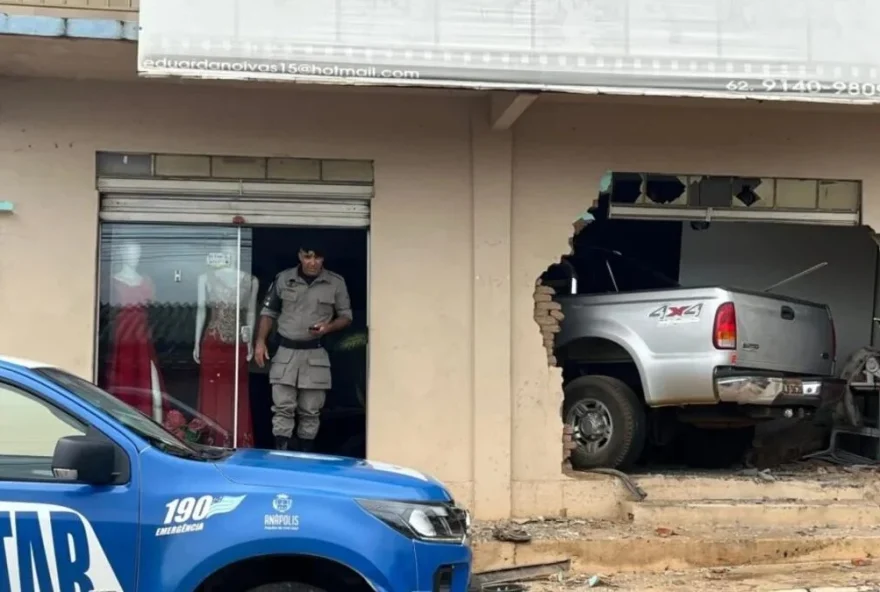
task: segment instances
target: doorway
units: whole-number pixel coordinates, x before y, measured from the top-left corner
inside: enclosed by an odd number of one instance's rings
[[[328,391],[314,451],[362,458],[366,455],[368,247],[368,230],[361,228],[254,227],[189,224],[138,224],[105,221],[101,227],[96,383],[159,421],[187,440],[212,445],[266,448],[272,447],[270,368],[259,368],[253,359],[253,335],[267,289],[279,272],[297,265],[300,244],[320,244],[325,252],[325,267],[344,278],[352,301],[353,323],[345,329],[322,340],[331,362],[332,388]],[[274,330],[269,340],[270,355],[276,348],[278,335]]]

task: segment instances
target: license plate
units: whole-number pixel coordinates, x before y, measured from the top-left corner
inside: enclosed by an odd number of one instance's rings
[[[782,394],[787,395],[803,395],[804,390],[803,388],[803,384],[798,382],[799,383],[783,383],[782,388]]]

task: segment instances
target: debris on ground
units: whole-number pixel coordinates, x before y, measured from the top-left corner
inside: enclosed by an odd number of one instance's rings
[[[527,543],[531,542],[531,536],[525,529],[515,527],[511,525],[503,526],[504,525],[496,527],[493,531],[493,538],[498,541],[504,542],[523,543]]]
[[[656,476],[684,479],[695,477],[729,479],[759,479],[770,482],[769,477],[776,481],[800,480],[821,481],[847,481],[841,485],[859,486],[861,481],[875,480],[880,472],[880,465],[856,464],[843,466],[815,458],[787,462],[769,469],[760,469],[741,465],[737,468],[709,471],[691,469],[679,466],[659,466],[643,472],[633,473],[632,478],[638,481],[646,477]]]
[[[615,477],[621,481],[630,495],[630,501],[640,502],[647,498],[647,493],[639,487],[637,483],[627,474],[615,469],[605,468],[594,468],[587,471],[587,473],[608,475]]]
[[[633,530],[630,525],[608,520],[597,520],[570,518],[535,517],[527,519],[519,518],[503,521],[477,521],[473,523],[471,530],[471,537],[473,542],[478,543],[492,540],[525,544],[534,539],[549,540],[576,540],[592,536],[598,531],[610,531],[619,532]]]
[[[600,581],[593,587],[599,590],[607,589],[619,592],[718,592],[748,592],[763,591],[836,589],[847,590],[880,590],[880,568],[869,565],[856,570],[850,562],[815,562],[798,564],[797,569],[792,569],[792,564],[780,564],[686,570],[671,570],[655,573],[626,573],[583,575],[573,574],[561,580],[553,579],[529,583],[528,592],[580,592],[589,588],[594,577]]]
[[[566,574],[571,570],[571,560],[564,560],[545,563],[541,563],[487,571],[477,573],[472,576],[472,587],[482,590],[486,590],[490,587],[505,584],[516,584],[538,580],[562,582],[566,580]]]
[[[756,468],[747,468],[738,472],[737,475],[753,478],[757,482],[776,482],[777,480],[775,476],[771,474],[770,469],[764,469],[760,470]]]

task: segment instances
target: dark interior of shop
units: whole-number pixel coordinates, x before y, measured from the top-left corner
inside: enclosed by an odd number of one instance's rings
[[[267,288],[277,274],[296,264],[296,252],[300,243],[319,244],[326,252],[325,267],[345,278],[352,304],[353,323],[343,331],[327,336],[324,341],[331,359],[333,385],[322,413],[321,426],[315,445],[316,452],[364,458],[366,454],[367,330],[367,236],[365,230],[286,228],[265,227],[253,229],[253,274],[259,279],[261,288],[257,301],[261,302]],[[271,390],[264,370],[257,372],[252,364],[249,387],[254,395],[251,402],[255,429],[255,443],[258,448],[272,448],[271,419]],[[274,353],[277,346],[274,332],[269,343],[270,354]]]
[[[168,405],[182,414],[185,423],[181,435],[201,443],[216,443],[213,435],[208,442],[200,434],[201,424],[192,420],[217,421],[217,417],[203,417],[199,397],[203,372],[194,355],[196,321],[198,312],[197,278],[207,270],[206,259],[224,245],[236,244],[234,228],[143,225],[106,225],[102,230],[101,301],[99,320],[97,379],[100,386],[107,388],[108,368],[112,357],[118,354],[120,323],[120,306],[111,295],[112,277],[119,265],[120,243],[135,242],[141,246],[137,271],[149,280],[154,292],[146,304],[148,332],[158,363],[158,372]],[[346,329],[322,338],[331,362],[333,382],[321,414],[321,426],[312,451],[363,458],[366,452],[367,328],[367,232],[361,229],[255,227],[241,230],[241,268],[258,281],[256,308],[257,316],[266,292],[278,273],[297,264],[297,255],[300,243],[317,244],[325,251],[325,267],[344,278],[350,295],[354,320]],[[245,390],[253,427],[252,445],[261,448],[273,448],[271,387],[268,381],[268,365],[262,369],[253,360],[241,366],[247,373],[247,380],[240,379],[240,393]],[[134,398],[151,399],[150,388],[141,388],[144,384],[133,381],[126,390]],[[273,330],[268,343],[270,356],[277,348],[277,335]],[[226,438],[234,431],[232,426],[221,425]],[[230,412],[223,423],[232,423]],[[231,355],[228,367],[235,367]]]

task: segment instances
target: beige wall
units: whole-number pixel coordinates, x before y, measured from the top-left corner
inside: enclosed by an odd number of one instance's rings
[[[291,87],[239,88],[151,82],[117,83],[21,80],[0,82],[0,198],[17,202],[16,213],[0,218],[0,352],[55,362],[86,377],[92,374],[98,201],[94,186],[94,152],[99,150],[374,159],[377,195],[373,203],[369,447],[370,457],[421,468],[444,480],[481,517],[557,512],[566,505],[572,514],[588,512],[583,490],[560,475],[560,379],[549,369],[532,313],[532,293],[537,274],[566,251],[572,219],[594,200],[599,175],[607,169],[676,170],[761,176],[863,178],[869,200],[880,186],[873,160],[880,143],[874,116],[793,111],[538,102],[509,133],[488,130],[485,97],[433,96],[340,90],[304,92]],[[869,201],[868,218],[880,218],[880,208]]]

